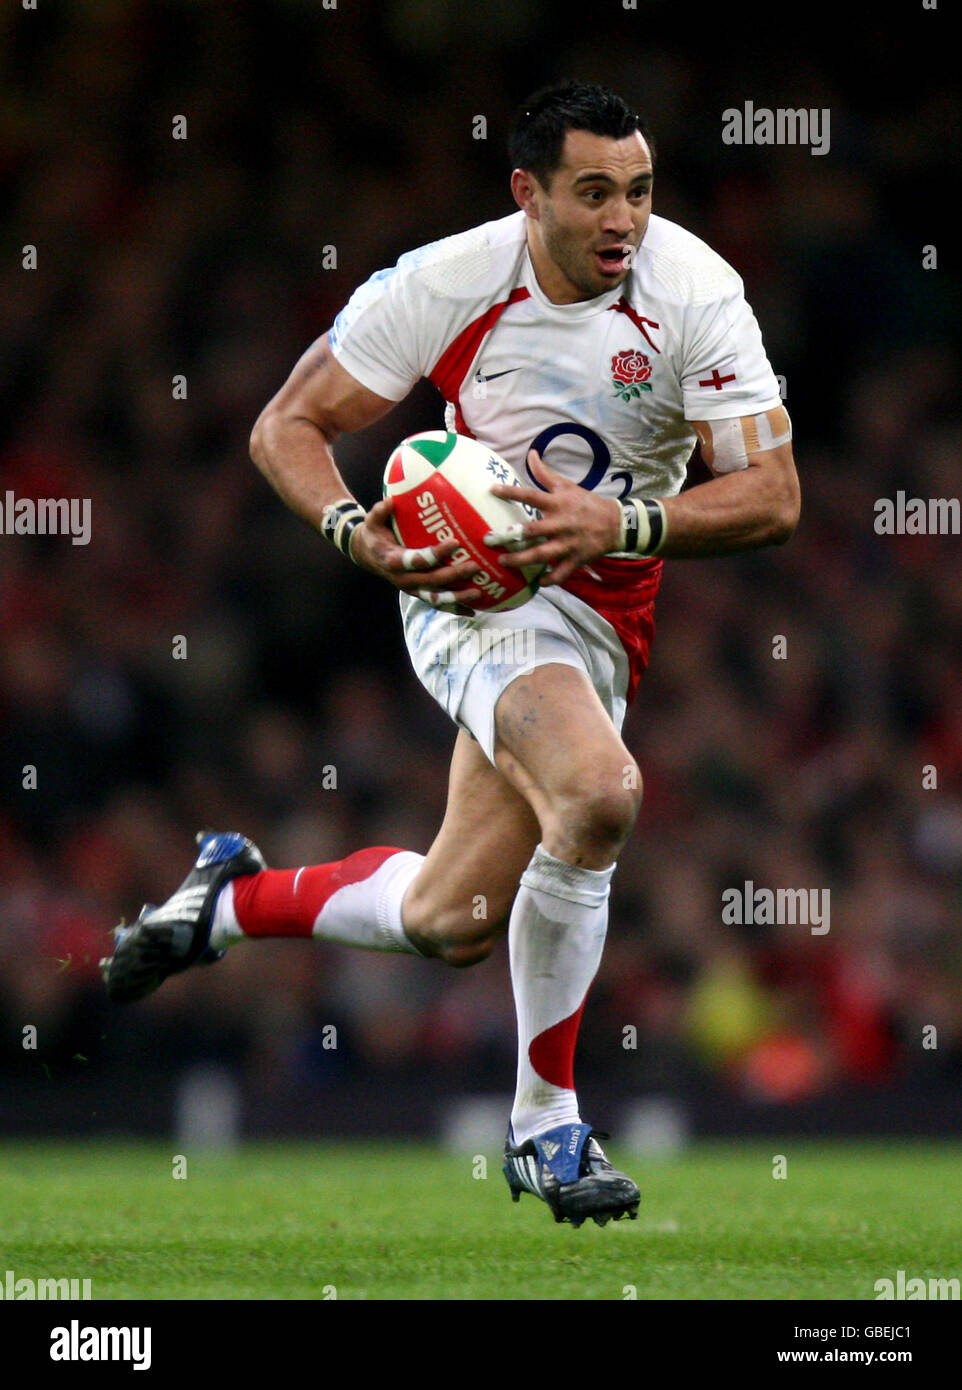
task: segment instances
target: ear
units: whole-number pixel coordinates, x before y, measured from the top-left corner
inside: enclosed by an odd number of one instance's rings
[[[534,175],[522,169],[518,168],[512,172],[510,184],[512,194],[519,207],[530,217],[534,220],[539,220],[539,214],[537,202],[537,194],[540,190],[540,186]]]

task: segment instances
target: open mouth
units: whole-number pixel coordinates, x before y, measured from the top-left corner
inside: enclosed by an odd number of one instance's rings
[[[626,268],[630,252],[630,248],[623,245],[613,247],[608,247],[596,252],[596,258],[603,272],[616,273]]]

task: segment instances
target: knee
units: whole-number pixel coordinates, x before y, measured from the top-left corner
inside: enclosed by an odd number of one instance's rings
[[[630,762],[612,774],[593,778],[560,799],[552,809],[553,831],[556,838],[581,859],[588,857],[615,858],[631,834],[641,805],[642,795],[641,776],[636,764]]]
[[[590,845],[600,848],[609,847],[615,852],[619,851],[630,835],[640,808],[640,795],[636,790],[618,785],[608,785],[591,791],[578,803],[575,824]]]

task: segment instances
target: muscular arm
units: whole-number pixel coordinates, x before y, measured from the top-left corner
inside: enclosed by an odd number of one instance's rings
[[[342,433],[358,430],[384,416],[396,403],[365,388],[335,360],[325,333],[299,360],[286,383],[260,414],[252,432],[249,449],[253,461],[289,507],[320,531],[324,506],[351,496],[334,461],[331,446]],[[480,596],[478,591],[464,586],[476,567],[469,562],[454,566],[444,564],[456,547],[455,541],[434,547],[435,566],[425,559],[413,570],[404,566],[405,551],[397,543],[390,526],[391,502],[386,498],[375,505],[351,538],[351,555],[359,565],[387,579],[403,592],[433,593],[440,604],[452,589],[467,603]]]
[[[366,389],[339,365],[328,347],[328,334],[323,335],[298,361],[286,383],[260,414],[251,435],[250,452],[254,462],[289,507],[319,530],[324,506],[351,495],[336,466],[330,446],[343,432],[360,429],[381,417],[396,404]]]
[[[659,554],[671,558],[691,558],[724,555],[787,542],[797,526],[800,508],[800,490],[790,442],[747,454],[747,467],[726,473],[674,497],[663,499],[667,523],[667,538]],[[546,489],[495,487],[494,493],[528,503],[542,511],[544,520],[527,524],[524,534],[536,543],[503,559],[511,566],[541,562],[552,565],[552,573],[541,585],[562,584],[575,569],[617,549],[620,527],[620,508],[612,499],[600,497],[557,475],[532,450],[528,466]],[[693,426],[701,437],[705,427],[699,422]]]
[[[748,466],[711,479],[663,502],[667,524],[667,538],[659,554],[674,559],[728,554],[787,542],[795,532],[800,512],[800,489],[790,441],[775,448],[748,453]],[[702,424],[694,424],[701,437]]]

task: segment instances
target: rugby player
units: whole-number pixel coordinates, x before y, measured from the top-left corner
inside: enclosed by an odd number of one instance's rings
[[[365,848],[336,863],[270,871],[255,846],[235,832],[198,836],[201,854],[178,893],[118,932],[113,956],[103,964],[108,993],[117,1002],[141,998],[171,974],[219,956],[243,937],[312,936],[368,949],[410,952],[462,967],[484,960],[506,929],[518,1025],[517,1085],[503,1165],[513,1198],[528,1190],[572,1224],[636,1215],[640,1193],[631,1178],[615,1170],[578,1106],[572,1072],[580,1016],[606,940],[609,882],[640,808],[642,778],[619,730],[648,658],[662,559],[719,556],[786,542],[798,524],[799,494],[788,419],[739,275],[695,235],[652,213],[653,147],[644,123],[618,96],[596,85],[567,81],[532,95],[514,119],[509,141],[516,212],[406,254],[358,288],[330,329],[303,356],[253,427],[251,457],[287,504],[356,563],[398,589],[407,645],[418,677],[458,725],[444,821],[426,856],[392,846]],[[424,376],[445,398],[447,428],[475,436],[510,463],[524,486],[492,489],[537,508],[519,551],[495,535],[510,564],[544,563],[551,567],[534,599],[514,611],[472,615],[472,562],[453,563],[454,541],[417,553],[399,546],[390,525],[390,498],[364,512],[339,474],[331,449],[338,437],[383,417]],[[491,626],[534,633],[526,661],[458,661],[459,636]],[[681,493],[696,439],[714,477]]]

